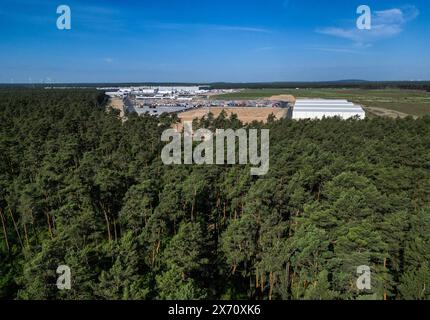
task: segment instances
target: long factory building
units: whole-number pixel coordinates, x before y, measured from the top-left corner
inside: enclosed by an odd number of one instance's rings
[[[362,107],[346,100],[308,99],[297,99],[294,106],[292,114],[292,119],[296,120],[307,119],[318,119],[334,117],[339,117],[342,119],[349,119],[355,117],[359,119],[365,119],[365,112]]]

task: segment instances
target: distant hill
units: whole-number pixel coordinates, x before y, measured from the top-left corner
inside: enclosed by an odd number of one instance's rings
[[[370,82],[366,80],[354,79],[344,79],[346,80],[333,81],[336,83],[346,83],[350,84],[353,83],[360,84],[364,83],[368,83]]]

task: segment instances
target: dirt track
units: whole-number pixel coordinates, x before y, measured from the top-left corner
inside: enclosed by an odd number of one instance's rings
[[[364,107],[365,111],[370,113],[376,116],[382,117],[397,118],[404,118],[410,115],[398,111],[381,108],[373,107]]]

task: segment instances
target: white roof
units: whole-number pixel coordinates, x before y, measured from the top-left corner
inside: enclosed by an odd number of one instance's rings
[[[344,119],[356,116],[356,115],[361,118],[365,118],[365,113],[363,109],[360,105],[356,105],[346,100],[342,100],[308,99],[297,99],[293,111],[293,119],[299,119],[318,118],[339,116]]]

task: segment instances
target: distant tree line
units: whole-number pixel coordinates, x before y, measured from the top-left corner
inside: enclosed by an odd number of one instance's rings
[[[166,166],[161,161],[161,132],[177,120],[175,116],[154,117],[130,115],[124,123],[115,110],[106,110],[104,95],[93,90],[0,90],[0,299],[365,299],[430,299],[430,118],[348,120],[330,119],[315,121],[270,120],[268,124],[254,123],[248,127],[271,129],[271,161],[268,176],[251,177],[249,167],[237,165],[213,166]],[[244,125],[235,117],[222,114],[217,118],[211,116],[194,122],[195,127],[218,128],[240,128]],[[58,265],[68,265],[72,272],[72,290],[59,291],[56,286]],[[372,272],[372,290],[360,291],[355,284],[359,265],[368,265]]]
[[[98,87],[116,87],[139,86],[195,86],[200,85],[210,89],[293,89],[297,88],[304,89],[308,88],[315,89],[366,89],[370,90],[383,89],[397,89],[422,90],[430,92],[430,81],[377,81],[351,80],[344,80],[342,81],[308,82],[268,82],[246,83],[231,83],[227,82],[207,83],[119,83],[89,83],[63,84],[59,83],[51,84],[0,84],[0,88],[33,88],[53,87],[51,88],[66,87],[72,88],[81,87],[95,88]]]
[[[398,89],[421,90],[430,91],[430,81],[396,81],[376,82],[357,80],[346,80],[344,81],[314,82],[283,82],[261,83],[213,83],[209,85],[213,89],[238,89],[242,88],[247,89],[293,89],[297,88],[304,89],[364,89],[370,90],[383,89]]]

